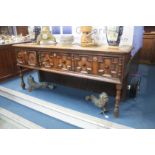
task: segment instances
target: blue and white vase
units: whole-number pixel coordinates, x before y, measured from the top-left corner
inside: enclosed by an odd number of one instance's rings
[[[106,35],[107,41],[109,46],[119,46],[122,34],[123,34],[123,26],[107,26],[106,29]]]

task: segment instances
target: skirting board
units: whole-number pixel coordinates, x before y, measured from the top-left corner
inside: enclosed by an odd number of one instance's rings
[[[5,121],[11,124],[16,128],[14,129],[43,129],[42,127],[32,122],[27,120],[22,117],[11,112],[3,108],[0,108],[0,118]]]
[[[0,86],[0,95],[16,102],[20,104],[28,107],[37,111],[41,112],[45,114],[63,121],[67,123],[72,124],[78,127],[88,129],[95,129],[99,128],[103,129],[129,129],[130,127],[122,125],[105,120],[79,112],[66,108],[63,107],[50,102],[50,103],[46,101],[39,99],[35,97],[30,96],[23,93],[18,92],[11,89],[10,89]]]

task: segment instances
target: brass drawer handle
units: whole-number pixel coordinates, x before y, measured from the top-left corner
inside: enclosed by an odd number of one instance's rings
[[[100,73],[103,73],[104,71],[105,70],[101,69],[97,71]]]

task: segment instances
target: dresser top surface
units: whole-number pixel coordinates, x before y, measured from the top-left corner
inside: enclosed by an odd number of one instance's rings
[[[122,46],[118,47],[106,46],[107,45],[101,46],[86,47],[82,47],[79,45],[63,46],[58,44],[56,45],[38,45],[34,43],[25,43],[23,44],[19,44],[13,45],[14,47],[25,48],[30,48],[45,49],[57,49],[68,50],[66,49],[71,50],[87,51],[92,51],[107,52],[123,53],[130,53],[132,49],[132,46]]]

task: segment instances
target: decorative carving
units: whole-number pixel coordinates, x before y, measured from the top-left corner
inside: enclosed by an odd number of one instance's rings
[[[20,64],[27,64],[27,53],[25,51],[21,51],[17,53],[17,62]]]
[[[29,51],[28,53],[27,51],[28,57],[28,64],[32,66],[37,66],[37,58],[36,51]]]
[[[115,104],[114,113],[115,117],[119,117],[119,105],[121,97],[122,84],[121,86],[121,84],[117,84],[116,87],[116,91]]]
[[[87,56],[77,56],[79,57],[75,57],[75,71],[87,74],[91,74],[92,72],[92,59],[90,62],[90,58]]]
[[[37,83],[31,75],[28,77],[28,84],[29,88],[28,86],[29,93],[30,92],[35,89],[44,88],[42,89],[47,88],[48,88],[52,90],[53,89],[56,87],[52,84],[47,82],[43,82]]]
[[[19,74],[21,81],[20,86],[23,88],[21,89],[25,89],[25,85],[23,72],[22,69],[24,68],[20,67],[19,66],[20,72],[20,74]]]
[[[43,67],[48,68],[52,68],[54,65],[54,57],[52,53],[40,53],[39,57],[40,59],[39,58],[40,62],[40,66]]]
[[[58,68],[65,71],[71,71],[72,66],[72,62],[71,55],[67,54],[63,54],[65,55],[59,55],[57,56],[58,60]]]
[[[122,72],[122,60],[121,58],[113,57],[115,58],[111,57],[106,58],[108,57],[103,57],[101,61],[100,59],[98,73],[102,76],[116,78],[121,78]]]
[[[93,62],[92,67],[92,71],[94,75],[98,75],[98,57],[94,56],[93,59],[93,60],[92,64]]]
[[[94,58],[93,56],[93,61],[97,61],[98,60],[96,56]]]
[[[89,100],[94,103],[94,105],[100,108],[101,108],[102,112],[101,111],[102,114],[108,111],[107,108],[107,104],[109,100],[108,95],[104,92],[102,92],[99,96],[99,98],[96,98],[94,95],[88,96],[87,95],[85,99],[88,101]]]

